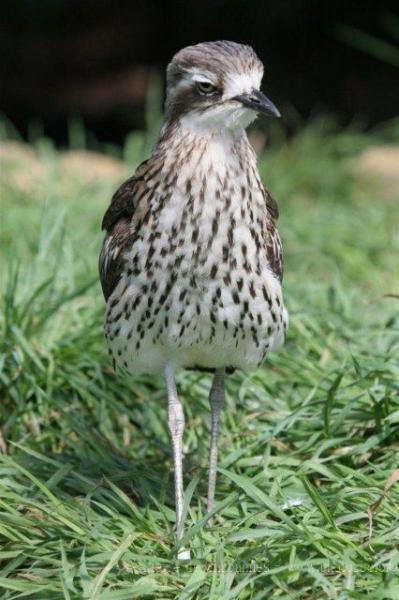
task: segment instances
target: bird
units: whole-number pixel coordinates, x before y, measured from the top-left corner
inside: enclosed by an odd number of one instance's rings
[[[208,514],[214,509],[220,421],[225,395],[225,376],[235,370],[254,370],[261,366],[267,354],[283,345],[288,327],[288,313],[282,297],[283,258],[282,247],[276,225],[278,214],[277,204],[263,183],[257,167],[257,157],[248,139],[246,128],[260,114],[279,118],[279,110],[260,88],[265,67],[251,46],[229,41],[213,41],[187,46],[176,53],[167,67],[166,82],[165,120],[152,154],[114,194],[102,222],[105,236],[99,259],[100,280],[107,304],[104,329],[110,355],[116,372],[125,377],[143,373],[163,373],[168,401],[168,425],[172,441],[175,495],[177,559],[190,560],[190,551],[180,543],[184,533],[183,514],[183,458],[182,441],[185,424],[183,405],[176,388],[176,372],[181,369],[209,370],[213,375],[209,396],[211,424],[207,505]]]

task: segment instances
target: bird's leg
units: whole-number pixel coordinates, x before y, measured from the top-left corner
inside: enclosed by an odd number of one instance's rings
[[[218,450],[218,438],[220,419],[220,414],[224,404],[224,369],[217,369],[215,373],[210,392],[209,399],[211,410],[211,440],[209,466],[208,498],[207,501],[207,511],[209,512],[213,509],[215,491]]]
[[[178,397],[176,387],[173,367],[168,363],[165,367],[165,378],[167,387],[168,399],[168,424],[172,439],[173,448],[174,470],[175,496],[177,542],[181,539],[183,532],[182,514],[183,512],[183,472],[182,461],[183,457],[182,444],[182,439],[185,423],[183,409],[181,402]],[[178,559],[186,560],[190,560],[190,551],[180,547],[178,554]]]

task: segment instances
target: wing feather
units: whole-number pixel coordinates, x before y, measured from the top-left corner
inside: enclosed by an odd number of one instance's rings
[[[125,254],[130,245],[134,231],[132,231],[132,221],[142,199],[150,189],[147,183],[146,176],[149,161],[147,160],[139,166],[135,174],[122,184],[113,196],[110,204],[102,220],[102,228],[106,233],[99,259],[99,267],[100,279],[105,299],[107,300],[117,286],[124,269]]]
[[[267,217],[266,230],[266,238],[264,241],[266,246],[267,254],[270,266],[275,275],[281,282],[283,278],[283,255],[282,246],[275,222],[278,218],[279,212],[277,203],[264,185],[263,187],[265,200],[266,202]]]

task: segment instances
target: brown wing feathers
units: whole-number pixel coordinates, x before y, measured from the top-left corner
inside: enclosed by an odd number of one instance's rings
[[[263,185],[265,196],[266,206],[268,214],[268,218],[266,228],[266,237],[265,241],[269,263],[272,270],[281,282],[283,277],[283,260],[282,247],[278,232],[275,223],[279,216],[278,205],[267,189]]]
[[[148,161],[144,161],[140,166],[133,177],[130,178],[121,185],[112,198],[111,203],[104,216],[102,223],[102,229],[106,230],[107,234],[104,240],[99,260],[99,265],[100,279],[105,299],[107,300],[117,285],[123,272],[125,251],[129,246],[131,238],[131,221],[137,207],[138,202],[143,193],[143,188],[146,189],[146,185],[143,172]]]

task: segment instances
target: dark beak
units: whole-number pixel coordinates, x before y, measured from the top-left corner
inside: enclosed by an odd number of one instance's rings
[[[256,112],[266,114],[266,115],[279,118],[281,116],[279,111],[272,101],[267,98],[261,91],[255,89],[250,92],[235,97],[234,99],[240,102],[245,106],[252,109]]]

